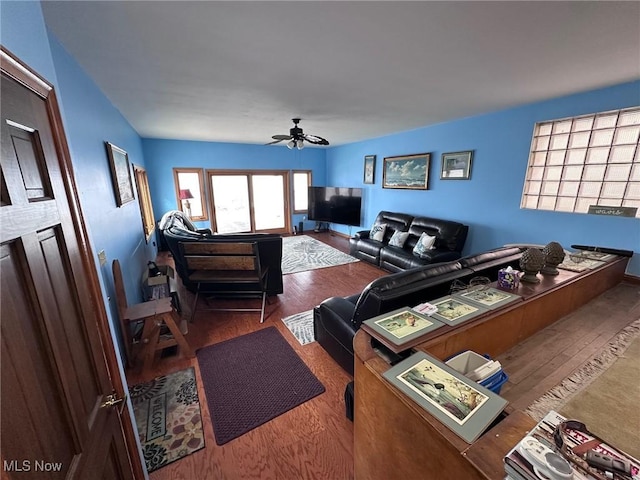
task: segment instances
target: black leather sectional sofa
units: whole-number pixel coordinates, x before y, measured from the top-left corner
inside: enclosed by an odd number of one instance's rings
[[[424,217],[415,217],[411,215],[386,211],[381,211],[374,221],[374,225],[386,225],[383,241],[377,241],[370,238],[370,231],[358,231],[350,241],[350,254],[355,257],[369,262],[386,270],[394,272],[410,269],[430,264],[444,262],[460,258],[468,233],[468,226],[457,222]],[[423,232],[436,237],[434,249],[427,251],[420,256],[412,253],[416,243]],[[389,240],[396,231],[410,233],[402,248],[389,245]]]
[[[428,265],[388,275],[377,279],[370,283],[361,293],[347,297],[333,297],[325,300],[314,308],[314,331],[316,340],[344,370],[353,375],[354,369],[353,338],[363,321],[373,317],[402,307],[413,306],[442,297],[450,293],[452,283],[457,280],[466,283],[473,277],[484,276],[495,282],[499,269],[509,266],[517,269],[523,249],[516,247],[497,249],[447,262]]]
[[[197,229],[183,212],[175,210],[166,213],[159,223],[159,231],[174,259],[175,268],[185,287],[195,293],[197,284],[188,281],[189,273],[186,264],[180,252],[179,243],[192,241],[203,242],[225,242],[252,241],[257,242],[261,262],[264,268],[268,266],[267,295],[271,296],[283,293],[282,262],[282,237],[278,234],[214,234],[208,229]],[[209,291],[204,283],[201,291]]]

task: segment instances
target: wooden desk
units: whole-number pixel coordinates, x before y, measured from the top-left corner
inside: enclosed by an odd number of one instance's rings
[[[355,368],[354,468],[356,480],[400,478],[472,479],[504,479],[502,458],[536,423],[523,412],[507,408],[501,421],[482,436],[472,445],[467,444],[427,412],[386,381],[381,375],[391,367],[372,349],[370,336],[360,329],[354,338]],[[496,356],[578,308],[622,281],[628,258],[618,258],[595,270],[579,273],[563,271],[556,277],[542,277],[542,283],[521,285],[517,293],[523,296],[524,300],[456,327],[445,327],[434,332],[415,348],[441,359],[468,349]]]

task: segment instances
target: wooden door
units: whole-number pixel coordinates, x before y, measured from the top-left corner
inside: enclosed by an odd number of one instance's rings
[[[106,398],[122,380],[113,364],[109,365],[109,351],[113,354],[111,338],[105,338],[104,326],[100,324],[101,301],[97,296],[95,267],[92,263],[67,158],[57,108],[52,88],[2,49],[1,107],[1,173],[0,217],[1,385],[2,478],[128,479],[138,475],[140,461],[135,450],[130,458],[120,412],[124,402],[114,406],[103,406]]]

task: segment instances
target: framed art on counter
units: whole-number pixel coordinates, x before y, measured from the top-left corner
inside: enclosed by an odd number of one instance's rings
[[[472,289],[455,294],[454,297],[458,297],[464,301],[467,301],[472,304],[476,304],[484,308],[490,309],[494,309],[522,299],[523,298],[518,295],[494,288],[490,287],[489,288],[477,289]]]
[[[361,328],[396,353],[406,350],[420,343],[425,334],[444,326],[442,322],[420,314],[408,307],[404,307],[385,314],[380,315],[367,320],[362,323]]]
[[[386,371],[383,377],[432,415],[467,443],[473,443],[489,426],[508,404],[506,400],[477,383],[470,380],[449,366],[422,352],[417,352]]]
[[[448,325],[454,326],[467,321],[475,317],[488,312],[488,308],[466,302],[455,296],[448,296],[429,302],[433,305],[437,307],[438,311],[432,315],[432,317]]]

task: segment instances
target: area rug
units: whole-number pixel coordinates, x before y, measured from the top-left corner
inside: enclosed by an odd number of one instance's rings
[[[143,450],[147,471],[151,472],[205,447],[204,435],[194,369],[192,367],[164,376],[160,376],[149,382],[135,385],[129,389],[140,440]]]
[[[274,326],[197,350],[197,355],[217,445],[222,445],[292,409],[324,392],[325,388],[295,352]]]
[[[282,320],[285,325],[292,333],[294,335],[301,345],[305,345],[314,342],[315,340],[313,324],[313,310],[310,310],[283,318]]]
[[[283,274],[288,274],[317,269],[357,262],[359,260],[324,243],[306,235],[283,237],[283,245],[282,268]]]
[[[624,329],[594,358],[582,366],[573,374],[528,407],[526,413],[538,421],[550,410],[556,410],[566,417],[580,420],[593,432],[618,448],[635,457],[640,459],[640,412],[637,408],[637,402],[640,396],[640,318]]]

